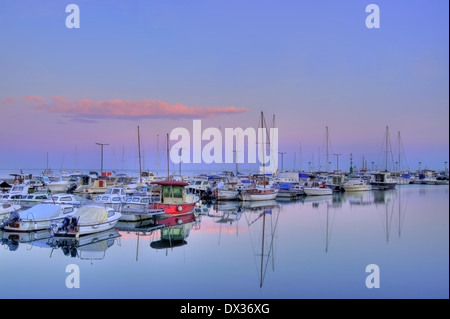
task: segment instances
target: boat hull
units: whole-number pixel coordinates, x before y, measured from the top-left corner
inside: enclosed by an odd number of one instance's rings
[[[123,214],[117,213],[116,214],[104,222],[91,224],[78,224],[75,230],[66,231],[62,230],[54,231],[54,236],[78,237],[87,235],[101,232],[112,229],[116,225]]]
[[[56,223],[60,222],[64,219],[64,215],[63,217],[54,219],[31,220],[23,220],[23,219],[19,221],[8,223],[10,224],[5,225],[4,229],[5,231],[24,232],[30,232],[50,229],[53,222],[57,222]]]
[[[193,211],[196,203],[190,203],[174,204],[154,203],[149,206],[153,209],[162,210],[160,209],[164,210],[165,214],[172,215],[185,214]]]
[[[318,196],[331,195],[333,191],[332,189],[328,188],[318,188],[310,187],[312,188],[305,187],[304,189],[305,195],[310,196]]]
[[[344,191],[348,192],[352,192],[367,191],[371,190],[373,188],[369,185],[344,185],[343,187]]]

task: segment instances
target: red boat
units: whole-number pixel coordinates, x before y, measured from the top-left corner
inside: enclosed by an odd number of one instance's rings
[[[176,181],[167,180],[163,181],[155,181],[151,183],[161,186],[160,198],[159,201],[151,203],[150,206],[151,209],[163,209],[165,212],[165,214],[172,215],[177,215],[189,213],[193,211],[197,202],[199,201],[198,195],[192,194],[187,192],[186,187],[188,183],[181,181]]]

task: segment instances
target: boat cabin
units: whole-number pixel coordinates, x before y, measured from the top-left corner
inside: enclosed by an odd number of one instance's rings
[[[164,204],[181,204],[186,202],[186,191],[185,187],[189,184],[181,181],[156,181],[151,184],[156,184],[161,186],[161,191],[160,202]]]

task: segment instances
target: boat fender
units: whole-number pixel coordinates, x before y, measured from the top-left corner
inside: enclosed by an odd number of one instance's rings
[[[179,217],[176,221],[178,225],[181,225],[182,223],[182,219],[180,218]]]
[[[181,212],[182,211],[182,207],[180,204],[177,208],[177,210]]]

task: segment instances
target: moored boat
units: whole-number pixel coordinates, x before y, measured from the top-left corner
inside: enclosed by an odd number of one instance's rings
[[[66,218],[61,222],[52,224],[52,229],[54,236],[69,236],[78,237],[103,231],[108,230],[114,227],[121,217],[121,213],[110,207],[105,207],[98,205],[84,205],[78,209],[76,213]]]
[[[356,178],[354,179],[352,178],[343,183],[342,188],[343,186],[344,191],[348,192],[355,191],[368,191],[372,189],[371,185],[367,183],[364,179],[360,178]]]
[[[196,203],[198,203],[199,199],[198,195],[190,193],[187,191],[186,187],[189,183],[181,181],[166,180],[164,181],[155,181],[151,183],[161,186],[162,189],[159,201],[150,203],[149,208],[152,209],[163,209],[165,213],[170,215],[177,214],[183,214],[191,212],[194,210]]]
[[[326,187],[325,183],[320,183],[317,181],[312,181],[311,183],[303,188],[305,195],[310,196],[318,196],[331,195],[334,191],[330,188]]]
[[[3,220],[0,226],[4,228],[5,231],[25,232],[30,231],[35,231],[49,229],[52,223],[61,221],[68,216],[70,216],[76,212],[77,208],[72,205],[46,203],[42,203],[20,212],[12,212],[9,218]]]

